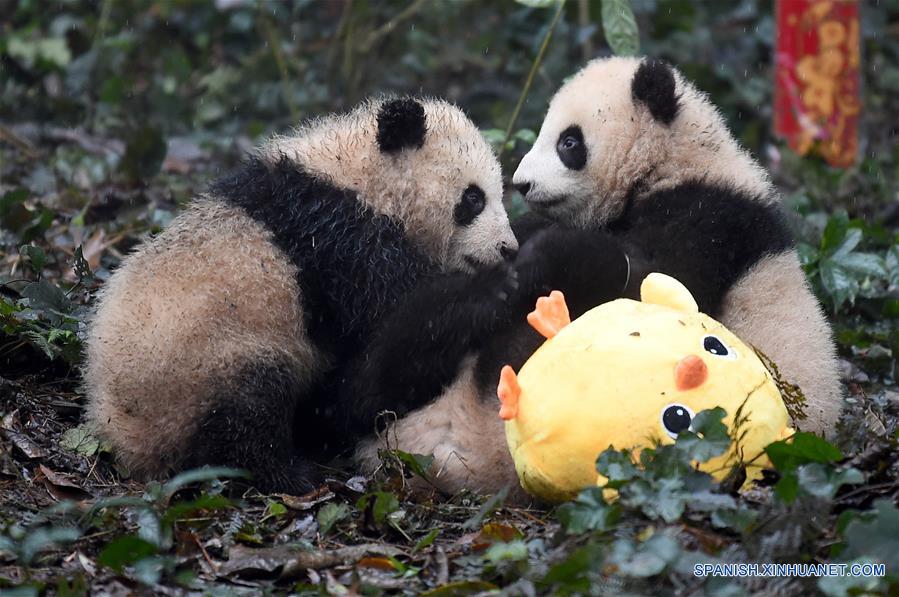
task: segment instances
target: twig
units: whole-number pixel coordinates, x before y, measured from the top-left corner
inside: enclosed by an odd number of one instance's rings
[[[524,102],[530,90],[535,75],[542,61],[554,31],[562,14],[565,4],[565,0],[558,0],[557,8],[537,55],[533,62],[524,87],[516,105],[506,131],[505,136],[499,154],[499,158],[501,159],[506,149],[507,144],[512,135],[512,131],[518,118]]]
[[[205,560],[210,567],[214,574],[218,574],[219,567],[210,557],[205,548],[202,544],[197,534],[192,532],[191,531],[191,535],[195,543],[201,552]]]
[[[424,4],[426,0],[414,0],[409,6],[399,13],[386,23],[372,32],[361,46],[362,52],[367,52],[382,38],[389,34],[399,24],[403,21],[414,16]]]
[[[4,141],[12,145],[26,154],[29,158],[33,159],[38,157],[38,153],[35,147],[27,140],[19,136],[6,126],[0,124],[0,141]]]

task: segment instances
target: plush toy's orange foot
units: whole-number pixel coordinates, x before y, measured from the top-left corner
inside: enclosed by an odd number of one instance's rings
[[[562,292],[554,289],[548,297],[538,297],[535,310],[528,314],[527,320],[532,327],[547,339],[554,337],[562,328],[571,323],[569,311]]]
[[[511,366],[507,365],[502,368],[497,394],[501,402],[501,406],[499,414],[500,418],[504,420],[512,420],[517,416],[519,399],[521,390],[515,373]]]

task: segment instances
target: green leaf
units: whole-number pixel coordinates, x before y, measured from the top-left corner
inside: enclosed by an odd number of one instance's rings
[[[521,561],[527,559],[528,555],[527,545],[521,540],[514,540],[510,542],[503,542],[493,543],[487,550],[484,555],[485,559],[494,564],[504,561]]]
[[[818,249],[806,243],[797,243],[796,248],[801,265],[806,269],[812,266],[818,262],[819,256]]]
[[[399,460],[413,473],[421,478],[428,479],[428,472],[434,460],[434,456],[409,453],[399,450],[395,450],[394,453]]]
[[[230,499],[223,495],[208,495],[204,494],[196,499],[177,503],[167,509],[162,519],[163,525],[168,525],[178,520],[189,517],[201,511],[212,511],[225,509],[230,507],[234,504]],[[281,505],[285,512],[287,508]]]
[[[322,536],[326,536],[331,529],[336,523],[349,517],[350,511],[349,507],[343,503],[334,503],[332,502],[324,505],[319,511],[317,515],[317,522]]]
[[[870,253],[851,252],[853,253],[839,254],[832,256],[832,261],[848,271],[862,275],[883,278],[887,277],[887,272],[883,258],[878,255]]]
[[[441,529],[435,528],[430,531],[416,543],[412,550],[413,554],[431,545],[439,535]]]
[[[651,481],[642,479],[631,483],[621,489],[621,502],[628,507],[641,510],[649,519],[661,519],[669,523],[679,520],[682,515],[691,496],[690,492],[686,491],[682,479],[678,477],[662,477]]]
[[[143,558],[157,554],[157,547],[153,544],[138,537],[129,535],[115,539],[102,550],[97,559],[98,563],[118,573],[122,572],[125,567],[133,564]]]
[[[615,542],[609,560],[618,565],[618,570],[622,575],[638,578],[648,578],[659,574],[676,561],[682,551],[676,540],[666,535],[656,534],[635,548],[629,540],[620,540]]]
[[[831,298],[837,310],[847,301],[853,301],[858,292],[858,282],[842,267],[831,259],[827,258],[820,263],[819,272],[823,288]]]
[[[65,431],[60,441],[60,446],[67,450],[81,454],[87,457],[93,456],[100,448],[100,440],[92,434],[88,425],[83,424]]]
[[[266,502],[266,507],[265,512],[262,518],[263,521],[272,518],[276,518],[285,515],[288,510],[285,505],[277,501],[268,499]]]
[[[364,511],[371,509],[372,518],[377,525],[384,524],[387,520],[388,516],[399,509],[399,503],[395,495],[389,492],[375,492],[364,495],[360,498],[356,504],[357,510]]]
[[[59,287],[43,279],[28,284],[21,290],[21,295],[25,298],[29,299],[29,305],[32,309],[39,310],[63,313],[68,313],[72,311],[73,307],[70,301]]]
[[[847,229],[844,236],[836,248],[832,255],[835,258],[842,257],[852,252],[856,248],[863,238],[863,233],[861,229],[852,227]]]
[[[821,254],[834,253],[843,243],[846,236],[849,224],[848,216],[843,209],[833,215],[829,218],[822,235],[821,246]]]
[[[42,551],[55,545],[63,544],[72,542],[78,539],[82,535],[78,529],[71,527],[43,527],[29,530],[23,539],[17,553],[19,559],[19,563],[24,566],[29,566],[32,562],[35,556]]]
[[[722,422],[727,413],[722,407],[715,408],[699,412],[693,419],[689,431],[684,431],[679,435],[675,444],[678,450],[686,452],[690,459],[701,463],[723,454],[730,446],[732,441],[727,426]]]
[[[784,472],[796,469],[799,465],[813,462],[832,463],[840,460],[844,457],[837,447],[823,439],[811,433],[803,432],[798,432],[789,440],[781,440],[768,445],[765,451],[777,471]]]
[[[588,594],[593,586],[591,575],[598,574],[603,562],[605,550],[604,545],[597,542],[592,542],[577,549],[563,561],[551,567],[544,578],[540,582],[540,586],[545,588],[554,587],[565,590],[563,594]],[[540,594],[556,594],[555,592],[545,591]]]
[[[729,528],[741,533],[745,533],[754,525],[757,520],[759,515],[758,511],[749,508],[741,507],[731,509],[727,508],[718,510],[712,513],[711,519],[712,525],[718,528]]]
[[[620,507],[607,504],[602,494],[602,489],[598,487],[593,487],[582,490],[572,502],[561,505],[556,512],[558,520],[569,534],[579,534],[591,531],[605,531],[612,527],[620,514]]]
[[[833,498],[839,488],[845,484],[859,484],[863,482],[864,478],[861,472],[854,468],[850,468],[840,471],[836,471],[830,466],[820,463],[808,463],[797,468],[796,475],[799,489],[802,493],[828,499]]]
[[[188,470],[177,475],[167,482],[162,488],[162,495],[167,499],[179,490],[186,486],[196,483],[228,478],[249,478],[249,473],[243,470],[224,467],[203,467],[196,469]]]
[[[847,545],[846,550],[842,555],[846,557],[857,557],[866,556],[886,564],[887,574],[894,578],[899,578],[899,508],[889,500],[882,499],[874,502],[874,511],[850,521],[845,530],[844,537]]]
[[[602,0],[602,22],[605,38],[610,47],[616,55],[636,55],[639,51],[639,32],[632,8],[629,0]]]
[[[19,250],[20,255],[22,256],[36,274],[41,274],[42,271],[47,262],[47,257],[42,248],[32,245],[22,245]]]
[[[641,472],[634,463],[632,453],[628,450],[618,451],[611,447],[601,452],[597,458],[595,466],[597,471],[608,479],[607,486],[612,489],[617,488],[629,481],[640,476]]]

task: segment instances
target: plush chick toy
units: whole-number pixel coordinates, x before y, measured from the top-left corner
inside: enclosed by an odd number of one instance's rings
[[[696,412],[720,406],[726,410],[725,424],[732,430],[735,412],[742,406],[741,415],[748,418],[739,432],[746,434],[739,443],[749,479],[761,477],[761,469],[769,464],[762,448],[791,434],[788,413],[775,382],[756,354],[721,324],[698,311],[694,298],[680,282],[664,274],[652,273],[641,284],[641,302],[621,299],[600,305],[571,323],[563,295],[558,290],[540,299],[527,321],[547,339],[516,374],[509,365],[503,368],[498,390],[508,443],[523,488],[534,496],[553,501],[568,499],[585,487],[606,482],[595,470],[596,456],[606,448],[631,449],[673,442],[679,432],[689,429]],[[728,471],[725,465],[736,457],[733,450],[700,466],[721,479]]]

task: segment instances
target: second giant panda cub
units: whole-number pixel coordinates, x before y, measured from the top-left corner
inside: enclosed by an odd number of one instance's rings
[[[442,101],[405,98],[368,101],[347,115],[317,119],[290,136],[275,138],[186,209],[164,231],[127,257],[104,287],[90,328],[84,379],[89,419],[123,462],[136,473],[155,476],[188,466],[215,464],[250,469],[259,489],[297,492],[310,487],[315,441],[294,437],[297,423],[304,432],[318,431],[323,410],[335,411],[349,429],[370,429],[377,412],[396,406],[386,394],[383,402],[336,403],[328,391],[328,378],[364,353],[373,329],[419,284],[427,283],[434,296],[444,296],[476,272],[472,294],[440,317],[447,326],[460,330],[471,325],[470,337],[481,337],[480,322],[489,328],[515,288],[505,266],[489,267],[513,256],[518,246],[503,208],[500,164],[476,127],[459,109]],[[307,453],[295,451],[295,442],[308,447]]]
[[[554,96],[535,145],[520,163],[513,179],[534,213],[512,224],[522,245],[516,265],[520,286],[563,290],[574,318],[596,304],[621,296],[636,298],[641,280],[652,270],[678,277],[692,292],[703,311],[721,320],[726,326],[774,360],[784,378],[799,385],[807,398],[806,419],[797,423],[804,431],[831,432],[841,410],[842,392],[830,328],[801,268],[774,189],[763,169],[734,141],[718,111],[704,95],[664,62],[628,58],[594,60],[568,81]],[[501,366],[509,363],[517,370],[544,339],[523,323],[495,335],[482,351],[467,358],[454,382],[431,404],[399,420],[384,438],[400,450],[435,455],[434,481],[450,493],[464,487],[489,492],[517,482],[497,411],[496,387]],[[356,456],[365,469],[377,466],[377,449],[385,443],[380,438],[361,444]],[[717,347],[706,347],[712,356],[721,356]]]

